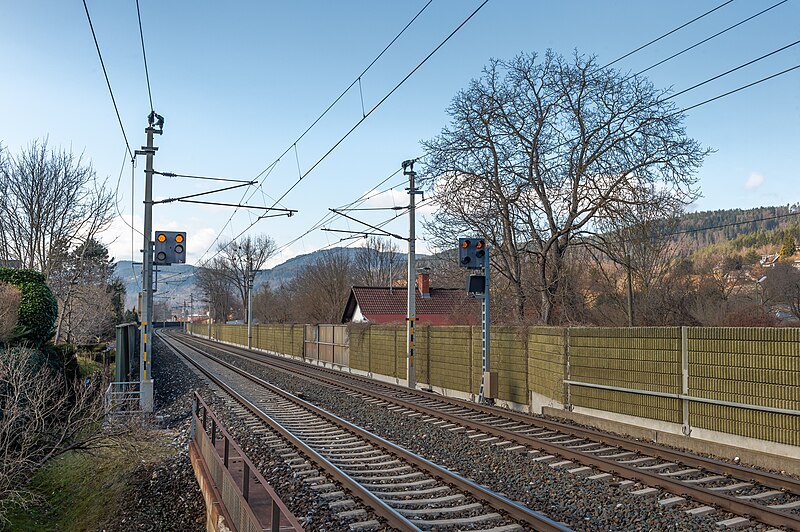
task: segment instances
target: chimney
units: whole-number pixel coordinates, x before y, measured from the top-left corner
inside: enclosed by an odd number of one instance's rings
[[[430,283],[429,274],[430,268],[423,268],[417,272],[417,287],[420,292],[422,298],[430,298]]]

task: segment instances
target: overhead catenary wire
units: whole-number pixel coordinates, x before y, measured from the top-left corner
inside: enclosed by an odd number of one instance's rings
[[[285,191],[275,202],[273,206],[278,204],[282,200],[320,164],[369,117],[381,106],[415,73],[465,25],[490,1],[485,0],[463,21],[438,45],[419,63],[379,101],[328,150]],[[258,220],[257,220],[240,231],[231,241],[236,240],[253,227]]]
[[[152,93],[151,88],[149,72],[145,47],[145,40],[144,40],[142,24],[139,0],[136,0],[136,4],[138,23],[142,52],[145,73],[150,107],[151,113],[155,112],[154,111]]]
[[[762,79],[717,96],[686,108],[682,109],[677,112],[684,112],[701,106],[734,93],[745,89],[789,72],[799,67],[800,65],[797,66],[772,75]],[[794,46],[795,42],[793,44],[760,57],[745,64],[730,70],[722,74],[720,74],[686,89],[676,94],[671,95],[668,99],[673,98],[688,91],[715,80],[734,71],[749,65],[759,60],[774,54],[790,46]],[[732,0],[730,0],[698,17],[674,30],[673,30],[650,42],[648,45],[672,33],[694,21],[715,11],[726,5],[730,4]],[[759,13],[750,17],[745,20],[750,20],[757,16],[786,2],[788,0],[785,0],[776,4],[771,7],[766,9]],[[620,58],[605,66],[609,66],[624,58],[629,56],[645,46],[642,46]],[[743,24],[743,20],[732,27],[734,27]],[[234,238],[239,238],[248,228]],[[291,190],[291,189],[281,197],[281,199],[285,197]],[[309,231],[297,238],[301,238],[310,232]],[[700,42],[708,42],[707,38]],[[327,215],[321,219],[325,220]],[[678,54],[675,54],[671,57],[674,57]],[[293,242],[297,240],[296,238]]]
[[[729,4],[734,0],[729,0],[716,7],[711,9],[679,26],[665,33],[643,45],[636,48],[602,67],[606,68],[638,52],[672,34],[709,15]],[[692,45],[689,49],[693,48],[753,19],[789,0],[783,0],[744,20],[739,22],[712,36]],[[730,73],[771,55],[786,48],[786,47],[771,53],[749,62],[736,68],[684,90],[677,94],[671,96],[670,98],[677,96]],[[646,69],[650,69],[688,51],[688,48]],[[308,234],[309,230],[298,239]],[[280,198],[285,197],[291,189]],[[326,220],[324,216],[322,220]]]
[[[116,115],[127,149],[128,154],[132,160],[134,156],[129,143],[113,91],[105,64],[102,55],[87,4],[85,0],[83,0],[83,4],[96,49],[101,66]]]
[[[429,0],[417,13],[383,49],[328,106],[284,151],[273,163],[259,173],[255,178],[258,179],[271,167],[278,163],[280,159],[284,156],[314,128],[328,113],[356,84],[360,85],[361,79],[403,34],[431,4],[433,0]]]
[[[429,7],[433,0],[429,0],[382,50],[362,71],[327,107],[273,162],[256,175],[255,180],[261,179],[259,186],[263,192],[261,186],[283,157],[299,143],[358,82],[360,87],[361,79],[380,59],[389,49],[423,13]],[[212,243],[200,258],[201,262],[219,241],[219,237],[231,223],[237,211],[235,210]],[[252,194],[246,199],[249,186],[238,203],[243,203],[252,198]],[[273,207],[280,204],[280,199],[273,202]],[[248,225],[248,229],[257,223],[258,219]],[[299,158],[297,162],[299,168]]]
[[[674,58],[679,56],[729,31],[764,14],[781,5],[789,1],[790,0],[781,0],[765,9],[730,26],[688,47],[687,47],[672,55],[634,74],[638,76],[669,61]]]
[[[607,68],[628,57],[642,50],[694,23],[722,8],[732,3],[734,0],[728,0],[717,7],[713,8],[673,29],[621,56],[601,67],[603,69]]]
[[[366,201],[389,190],[398,186],[396,185],[388,189],[373,194],[369,194],[374,190],[380,187],[401,172],[403,168],[399,168],[392,173],[355,200],[338,208],[341,210],[354,205],[361,204]],[[319,220],[303,233],[277,249],[275,253],[279,253],[286,249],[312,232],[320,228],[338,215],[328,211]]]
[[[153,173],[159,175],[166,177],[175,178],[185,178],[199,180],[207,180],[225,182],[245,183],[250,184],[254,184],[252,180],[246,180],[226,178],[216,177],[201,176],[186,174],[182,174],[171,172],[163,172],[154,170]]]

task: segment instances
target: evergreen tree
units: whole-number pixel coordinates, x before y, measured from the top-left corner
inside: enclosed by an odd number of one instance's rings
[[[794,237],[790,231],[785,231],[782,247],[780,251],[780,257],[786,257],[791,256],[795,253],[796,247]]]

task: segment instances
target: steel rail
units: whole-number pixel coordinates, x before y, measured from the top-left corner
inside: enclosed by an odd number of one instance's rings
[[[385,519],[390,526],[404,530],[411,530],[415,531],[419,529],[374,495],[362,487],[335,465],[329,461],[283,426],[264,413],[255,405],[218,377],[212,373],[172,344],[183,344],[185,348],[191,349],[202,356],[214,359],[216,358],[204,354],[174,338],[169,338],[165,335],[160,335],[162,340],[177,355],[183,358],[201,372],[206,377],[232,397],[240,404],[288,441],[308,458],[312,462],[345,487],[379,516]],[[234,370],[245,377],[245,372]],[[216,359],[216,363],[228,364]]]
[[[568,532],[572,530],[543,515],[487,489],[471,481],[445,469],[426,459],[351,423],[239,368],[212,355],[201,353],[184,341],[171,336],[170,340],[185,346],[278,395],[297,404],[339,427],[356,435],[400,458],[444,482],[449,484],[517,520],[532,526],[534,530],[544,532]],[[318,459],[323,467],[332,477],[350,489],[369,506],[374,508],[374,504],[387,511],[387,515],[376,511],[382,517],[386,518],[390,525],[403,529],[410,527],[415,530],[415,526],[378,498],[354,481],[345,473],[293,435],[226,384],[205,370],[200,370],[257,416],[283,435],[312,459],[316,464]],[[199,369],[202,367],[190,358],[183,356]],[[162,339],[174,350],[176,349],[162,335]],[[397,523],[393,522],[395,517],[403,521]]]
[[[325,368],[314,367],[315,372],[323,372],[333,377],[322,377],[307,370],[308,364],[212,341],[191,337],[195,341],[211,345],[257,362],[268,363],[258,359],[267,356],[290,367],[294,376],[301,372],[306,378],[322,381],[334,386],[369,395],[424,414],[563,457],[617,476],[642,482],[681,496],[689,496],[702,503],[714,505],[738,515],[748,515],[770,526],[789,526],[800,531],[800,516],[774,509],[701,487],[688,484],[608,459],[579,452],[512,431],[474,421],[414,402],[342,382],[342,376],[373,386],[384,387],[406,395],[412,395],[502,418],[558,431],[568,435],[594,440],[604,444],[644,453],[669,461],[677,461],[683,465],[701,467],[710,472],[719,472],[744,480],[751,480],[764,486],[783,490],[795,495],[800,494],[800,482],[793,479],[683,452],[575,426],[537,418],[524,414],[464,400],[451,398],[420,390],[415,390]],[[298,372],[297,367],[302,367],[306,370]]]

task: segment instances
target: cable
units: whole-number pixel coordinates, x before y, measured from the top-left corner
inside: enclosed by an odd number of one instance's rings
[[[271,208],[273,208],[282,200],[306,177],[338,147],[345,140],[376,110],[384,103],[418,70],[440,49],[465,25],[490,1],[485,0],[463,21],[438,45],[419,63],[376,104],[346,133],[304,173],[274,202]],[[236,240],[251,228],[258,222],[258,219],[249,225],[232,239],[232,242]],[[281,157],[293,148],[290,146]],[[280,160],[280,156],[273,164],[273,167]],[[208,250],[203,254],[203,258],[208,251]],[[218,251],[212,257],[216,256]]]
[[[679,114],[701,106],[751,87],[800,68],[800,63],[794,66],[756,81],[739,87],[735,89],[701,102],[685,108],[672,115]]]
[[[303,139],[308,132],[343,98],[356,83],[360,83],[361,79],[428,7],[433,1],[429,0],[419,11],[349,85],[327,107],[303,132],[295,141],[291,144],[268,166],[263,170],[257,174],[254,180],[262,179],[258,186],[264,192],[261,187],[264,181],[274,169],[280,160],[295,147],[298,142]],[[238,209],[236,209],[223,227],[218,236],[212,243],[199,259],[201,261],[219,240],[219,235],[221,235],[230,224]],[[255,189],[250,197],[245,200],[248,191],[246,190],[239,202],[239,204],[250,200],[255,192]],[[280,203],[281,197],[279,200],[275,200],[272,206],[273,208]],[[253,227],[258,220],[251,222],[247,229]]]
[[[638,76],[662,64],[715,38],[773,9],[789,1],[790,0],[782,0],[769,7],[745,19],[722,30],[662,60],[634,74],[634,76]]]
[[[392,89],[374,106],[343,136],[304,173],[300,177],[283,195],[279,197],[278,201],[283,199],[308,175],[322,162],[345,140],[376,110],[395,92],[444,45],[465,25],[487,4],[489,0],[485,0],[460,24],[432,51],[415,67]]]
[[[733,2],[733,0],[728,0],[722,4],[685,23],[637,48],[621,56],[600,68],[605,69],[618,62],[657,42],[670,35],[682,29],[712,13]]]
[[[423,7],[403,28],[370,63],[350,84],[350,85],[341,92],[333,101],[305,130],[292,144],[288,146],[282,154],[270,165],[259,173],[255,179],[259,179],[268,169],[276,164],[284,156],[332,109],[349,91],[353,86],[360,82],[361,79],[371,68],[427,8],[433,1],[429,0]]]
[[[730,227],[786,218],[800,215],[800,211],[768,216],[737,222],[733,222],[711,226],[656,234],[650,237],[628,238],[618,239],[614,241],[617,243],[640,243],[670,237],[704,232],[712,230]],[[587,241],[579,240],[573,244],[588,247],[597,247],[592,243]]]
[[[107,85],[120,127],[127,149],[128,154],[131,158],[135,157],[130,147],[117,104],[114,95],[98,42],[87,5],[86,0],[83,0],[83,4],[94,42],[101,65]]]
[[[160,175],[165,177],[176,178],[186,178],[200,180],[208,180],[224,182],[247,183],[253,183],[250,181],[235,179],[215,177],[200,176],[184,174],[181,174],[170,172],[153,171],[154,174]]]
[[[748,62],[733,68],[727,71],[701,82],[669,96],[663,100],[663,102],[674,98],[717,79],[755,63],[780,52],[797,45],[800,44],[800,40],[799,40],[771,52],[770,52]]]
[[[320,228],[334,219],[339,215],[330,211],[328,211],[320,220],[302,234],[277,249],[275,253],[279,253],[312,232]],[[359,205],[372,198],[396,187],[400,185],[396,185],[374,194],[368,195],[370,191],[365,193],[354,201],[337,208],[339,210],[345,209],[354,205]],[[379,187],[402,171],[401,167],[371,189],[373,190]]]
[[[138,21],[144,66],[146,77],[147,86],[151,113],[154,112],[149,73],[145,48],[145,44],[143,34],[142,24],[140,11],[139,0],[136,0],[136,4]]]

